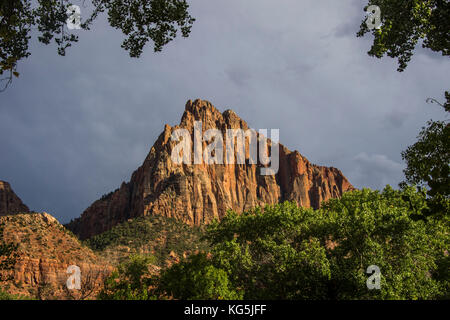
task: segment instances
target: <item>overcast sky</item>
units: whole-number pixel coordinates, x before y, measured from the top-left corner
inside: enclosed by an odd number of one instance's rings
[[[124,35],[109,26],[103,16],[89,32],[79,32],[80,41],[68,50],[66,57],[57,56],[55,47],[32,43],[30,57],[19,65],[20,76],[0,97],[0,180],[9,181],[16,192],[32,210],[49,212],[64,223],[78,216],[96,199],[120,186],[142,162],[166,123],[172,125],[179,124],[187,99],[207,99],[220,110],[232,109],[253,128],[280,128],[280,142],[292,150],[298,150],[313,163],[340,168],[354,186],[381,189],[388,183],[395,187],[403,178],[403,164],[400,152],[415,141],[420,128],[430,119],[442,119],[446,115],[437,106],[424,103],[427,96],[443,100],[443,91],[450,89],[449,59],[419,48],[405,72],[397,73],[397,61],[390,58],[376,59],[366,55],[373,37],[356,38],[363,15],[364,0],[226,0],[191,0],[190,12],[196,19],[189,38],[179,37],[155,55],[152,45],[147,46],[140,59],[132,59],[120,46]]]

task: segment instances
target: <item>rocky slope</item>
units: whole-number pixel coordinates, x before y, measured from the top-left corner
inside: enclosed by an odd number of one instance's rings
[[[29,209],[14,192],[8,182],[2,181],[0,179],[0,216],[4,216],[4,215],[20,213],[29,212]]]
[[[128,220],[115,226],[110,230],[90,238],[84,242],[95,252],[97,256],[101,257],[112,265],[116,265],[125,261],[131,255],[137,254],[149,256],[153,256],[153,268],[166,267],[179,259],[201,251],[204,252],[210,250],[208,243],[202,239],[204,232],[204,226],[190,226],[180,221],[158,215],[150,216],[143,216]]]
[[[0,236],[0,242],[9,243],[14,243],[18,245],[18,255],[14,269],[7,271],[0,271],[1,278],[13,277],[8,281],[0,281],[0,286],[8,292],[43,299],[67,299],[94,298],[102,282],[103,277],[111,271],[111,267],[96,256],[89,248],[85,246],[53,217],[46,213],[25,213],[0,217],[0,223],[4,228]],[[82,290],[67,290],[66,282],[70,274],[66,274],[69,265],[78,265],[81,270]]]
[[[208,101],[197,100],[193,102],[188,100],[180,124],[174,127],[167,125],[151,149],[143,164],[132,174],[130,182],[122,184],[120,188],[94,203],[84,211],[80,218],[73,220],[67,227],[84,239],[108,230],[117,224],[131,218],[148,215],[159,215],[175,218],[192,225],[200,225],[223,217],[228,209],[241,212],[258,205],[271,204],[286,200],[297,202],[300,206],[318,208],[321,202],[333,197],[340,197],[344,192],[354,189],[339,169],[331,167],[318,166],[311,163],[297,151],[291,151],[280,144],[279,159],[279,171],[273,175],[260,175],[261,164],[249,164],[248,142],[244,164],[175,164],[171,158],[171,153],[177,142],[171,139],[172,131],[182,128],[187,129],[194,140],[194,121],[202,121],[202,130],[215,129],[221,130],[225,138],[225,130],[230,128],[248,130],[248,125],[231,110],[221,113]],[[208,143],[203,142],[203,150]]]

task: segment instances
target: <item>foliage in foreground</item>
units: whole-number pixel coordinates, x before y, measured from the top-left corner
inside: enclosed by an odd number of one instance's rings
[[[154,0],[150,1],[132,0],[127,1],[117,0],[92,0],[90,8],[91,13],[86,16],[85,12],[87,7],[84,2],[77,3],[83,7],[80,27],[88,31],[101,12],[106,12],[108,16],[108,21],[111,27],[121,30],[126,38],[120,46],[128,51],[131,57],[140,57],[147,42],[153,42],[154,52],[162,51],[164,46],[174,39],[179,31],[183,37],[188,37],[195,19],[191,17],[188,11],[189,6],[186,0]],[[0,91],[3,91],[12,81],[12,75],[18,77],[17,63],[31,55],[29,48],[31,38],[36,36],[36,30],[39,42],[48,45],[54,40],[58,48],[58,54],[64,56],[67,48],[78,41],[78,36],[66,28],[68,17],[74,18],[69,8],[73,3],[68,0],[40,0],[36,3],[31,0],[9,0],[0,2],[0,76],[6,72],[10,75],[6,78],[0,79],[0,84],[4,79],[6,83]]]
[[[154,258],[150,256],[134,255],[130,257],[129,261],[122,263],[110,276],[105,279],[104,285],[102,290],[99,294],[97,298],[101,300],[148,300],[153,298],[150,291],[149,282],[151,276],[148,268],[149,264],[154,263]]]
[[[288,202],[263,208],[256,208],[241,215],[231,212],[220,222],[209,225],[206,236],[212,248],[210,254],[202,253],[190,257],[164,270],[157,276],[149,275],[147,262],[141,258],[133,258],[125,267],[121,267],[106,283],[101,299],[148,299],[152,298],[197,299],[435,299],[450,298],[450,261],[448,253],[450,242],[448,214],[434,214],[425,219],[414,219],[425,210],[429,210],[425,193],[410,187],[398,191],[387,186],[382,192],[366,189],[345,193],[341,199],[332,199],[325,203],[320,210],[305,209]],[[381,290],[369,290],[366,285],[369,275],[366,271],[370,265],[379,266],[381,273]]]
[[[430,120],[420,133],[418,137],[418,141],[408,148],[402,153],[402,158],[407,162],[407,167],[405,170],[405,175],[408,182],[428,187],[429,191],[428,194],[433,197],[439,194],[445,197],[450,197],[450,124],[446,121],[432,121]],[[450,94],[446,97],[450,102]]]
[[[164,296],[168,294],[172,297],[179,299],[189,299],[200,300],[204,299],[223,300],[235,300],[243,298],[242,292],[239,292],[233,289],[233,286],[225,270],[216,267],[212,264],[204,253],[202,253],[189,257],[188,260],[174,265],[165,272],[162,275],[158,281],[158,286],[156,292],[159,296]]]
[[[450,30],[450,2],[447,0],[414,0],[400,1],[396,0],[369,0],[366,8],[371,5],[379,6],[381,13],[381,28],[369,30],[365,20],[361,23],[360,29],[357,35],[360,37],[371,32],[374,36],[373,44],[368,54],[375,57],[380,58],[386,55],[392,58],[398,58],[398,71],[404,71],[411,58],[418,43],[422,42],[422,47],[427,48],[444,56],[450,56],[450,42],[448,34],[448,30]]]
[[[163,272],[158,280],[158,291],[174,298],[186,299],[217,298],[211,291],[226,289],[231,298],[237,296],[247,299],[428,299],[449,298],[449,222],[447,218],[439,220],[432,217],[426,220],[410,218],[428,207],[424,193],[418,192],[412,186],[398,192],[387,186],[382,192],[365,189],[344,194],[343,199],[331,199],[319,210],[300,208],[294,203],[285,203],[261,209],[257,208],[241,215],[231,212],[220,222],[216,222],[209,227],[207,237],[212,246],[211,258],[195,257],[179,265],[175,265]],[[381,290],[369,290],[365,284],[369,276],[366,271],[370,265],[377,265],[381,272]],[[205,288],[205,282],[196,281],[196,276],[213,269],[216,281],[211,281],[211,286]]]

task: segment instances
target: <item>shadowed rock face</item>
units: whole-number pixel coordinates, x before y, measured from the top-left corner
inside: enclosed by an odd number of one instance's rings
[[[300,206],[318,208],[321,202],[330,198],[340,197],[344,192],[355,189],[337,168],[313,165],[297,151],[293,152],[280,144],[279,159],[279,172],[275,175],[260,175],[261,164],[249,164],[249,150],[247,141],[245,164],[176,164],[171,159],[172,150],[178,142],[171,140],[171,135],[174,130],[181,128],[187,129],[194,140],[194,121],[202,121],[202,132],[211,129],[220,129],[225,137],[225,129],[248,129],[248,124],[230,110],[221,113],[207,101],[197,100],[193,102],[188,100],[180,124],[174,127],[167,125],[151,149],[144,162],[132,175],[129,183],[123,183],[119,189],[94,203],[77,219],[68,224],[68,228],[84,239],[100,233],[127,219],[144,215],[161,215],[178,219],[192,225],[206,224],[216,218],[221,219],[229,208],[239,213],[259,205],[272,204],[287,200],[296,202]],[[203,142],[203,151],[209,143]]]
[[[24,213],[29,212],[29,209],[14,192],[11,188],[10,184],[8,182],[0,181],[0,216],[3,216],[11,214]]]

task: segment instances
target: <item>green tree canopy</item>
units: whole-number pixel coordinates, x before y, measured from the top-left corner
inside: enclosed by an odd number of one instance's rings
[[[285,203],[251,210],[240,215],[230,211],[224,219],[209,226],[206,237],[212,245],[211,258],[199,257],[171,267],[163,276],[167,281],[160,281],[163,290],[169,289],[175,296],[186,299],[212,298],[211,293],[220,281],[245,299],[428,299],[448,297],[450,287],[447,268],[449,264],[448,249],[450,244],[449,221],[431,218],[426,221],[410,218],[428,208],[425,194],[407,186],[404,190],[394,190],[388,186],[382,192],[366,189],[345,193],[341,199],[333,199],[325,203],[321,209],[315,210],[298,207],[295,203]],[[379,266],[381,273],[381,290],[369,290],[366,284],[368,277],[367,268],[372,265]],[[216,272],[215,281],[200,281],[201,275],[210,270]],[[203,285],[195,285],[198,280]]]
[[[436,121],[430,120],[420,133],[418,137],[418,141],[402,152],[402,157],[406,162],[407,166],[404,170],[406,181],[399,184],[403,187],[408,183],[428,188],[428,209],[423,211],[421,216],[417,216],[423,219],[431,215],[440,218],[450,215],[450,127],[448,120],[440,121]],[[446,112],[450,112],[450,92],[445,92],[446,101],[443,105],[434,99],[427,99],[427,101],[435,102],[444,108]]]
[[[131,255],[129,259],[118,266],[117,270],[113,271],[111,275],[105,279],[102,290],[98,295],[97,298],[101,300],[147,300],[154,299],[150,291],[150,283],[152,275],[149,270],[149,265],[155,262],[155,258],[151,256],[135,255]]]
[[[226,272],[222,269],[213,266],[204,252],[190,257],[185,261],[176,264],[163,272],[158,282],[157,293],[159,297],[171,297],[177,299],[187,299],[202,300],[209,299],[216,300],[218,299],[233,300],[242,298],[242,293],[240,294],[233,288]]]
[[[392,58],[398,58],[398,71],[404,71],[411,58],[417,45],[421,41],[423,47],[446,56],[450,56],[450,1],[446,0],[369,0],[367,7],[371,5],[377,5],[381,10],[381,18],[382,26],[378,29],[369,29],[364,19],[361,24],[360,29],[357,35],[361,37],[368,33],[372,33],[374,37],[372,46],[368,53],[371,56],[380,58],[386,55]]]
[[[446,121],[429,121],[426,127],[423,127],[418,137],[418,141],[402,152],[402,158],[407,162],[407,167],[404,171],[407,182],[428,187],[430,196],[435,196],[439,194],[446,197],[450,197],[450,124]]]
[[[450,56],[450,0],[369,0],[365,10],[371,5],[377,5],[381,11],[381,20],[382,24],[379,29],[369,29],[364,19],[361,24],[360,29],[357,35],[361,37],[371,32],[374,37],[372,47],[367,54],[381,59],[385,55],[398,59],[398,72],[404,71],[412,57],[417,44],[421,42],[423,47],[446,56]],[[449,152],[450,134],[448,121],[429,121],[419,134],[417,142],[402,152],[402,158],[407,162],[407,167],[404,171],[406,178],[406,182],[428,187],[431,198],[429,204],[433,213],[438,212],[448,207],[448,199],[450,187]],[[427,99],[427,101],[435,102],[442,106],[446,111],[450,113],[450,92],[445,92],[446,103],[442,104],[435,99]]]
[[[33,30],[37,30],[37,38],[41,43],[50,44],[53,39],[57,46],[59,55],[65,55],[66,49],[78,40],[78,36],[68,30],[66,24],[69,17],[68,6],[78,4],[68,0],[9,0],[0,2],[0,76],[7,74],[2,80],[4,84],[0,91],[4,90],[11,83],[13,75],[18,77],[17,66],[18,62],[31,54],[29,50],[29,41],[35,34]],[[161,51],[164,46],[176,37],[178,29],[184,37],[188,37],[194,20],[187,11],[189,6],[185,0],[91,0],[91,12],[85,19],[82,11],[81,28],[88,31],[99,14],[106,11],[108,16],[108,21],[111,27],[121,30],[126,37],[122,44],[123,48],[128,51],[131,57],[139,57],[148,41],[153,41],[154,51]],[[79,1],[79,5],[84,9],[87,8],[84,1]]]

